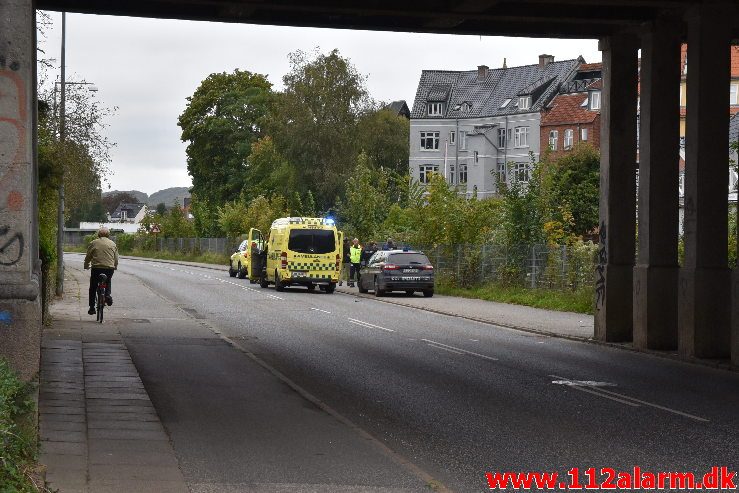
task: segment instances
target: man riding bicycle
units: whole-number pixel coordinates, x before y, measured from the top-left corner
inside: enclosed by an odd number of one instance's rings
[[[98,232],[98,238],[94,240],[89,244],[84,262],[84,269],[91,268],[90,284],[89,291],[89,307],[88,314],[92,315],[96,315],[95,304],[95,298],[97,285],[100,273],[107,275],[107,284],[105,292],[105,301],[108,306],[112,306],[113,300],[111,294],[111,283],[113,274],[118,264],[118,253],[116,244],[109,237],[109,228],[102,226]]]

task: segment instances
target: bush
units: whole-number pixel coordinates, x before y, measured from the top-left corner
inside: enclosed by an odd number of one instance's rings
[[[115,240],[119,253],[129,253],[134,249],[135,245],[135,235],[122,233],[117,235],[114,240]]]
[[[34,410],[34,400],[30,397],[32,385],[21,382],[5,360],[0,358],[0,491],[7,492],[25,492],[38,491],[32,482],[36,453],[35,429],[33,425],[32,414]]]

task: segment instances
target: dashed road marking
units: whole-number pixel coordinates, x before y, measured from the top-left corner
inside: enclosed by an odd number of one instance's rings
[[[482,358],[487,360],[494,361],[498,361],[498,358],[496,358],[459,348],[441,343],[439,342],[426,339],[421,339],[422,341],[453,350],[459,351],[465,354],[474,356]]]
[[[328,314],[331,314],[331,312],[322,309],[311,307],[311,310],[320,312]]]
[[[354,324],[366,327],[379,329],[384,331],[391,332],[395,332],[395,330],[383,327],[366,322],[350,318],[348,318],[349,321]]]
[[[442,346],[438,346],[435,344],[427,343],[428,346],[436,349],[443,350],[445,351],[454,353],[458,355],[463,355],[466,354],[462,352],[457,350],[447,348]]]

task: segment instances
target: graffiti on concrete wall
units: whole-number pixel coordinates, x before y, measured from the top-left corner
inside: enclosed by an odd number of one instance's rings
[[[24,255],[25,238],[22,229],[26,220],[22,217],[25,201],[23,184],[27,178],[29,162],[25,154],[26,149],[27,99],[24,82],[19,73],[20,64],[0,53],[0,215],[4,224],[0,224],[0,266],[12,266],[17,264]]]
[[[596,285],[595,289],[596,293],[596,307],[597,309],[601,307],[605,301],[606,291],[606,280],[605,271],[608,260],[607,245],[606,241],[607,237],[607,227],[605,221],[602,221],[600,227],[598,257],[598,263],[596,267]]]

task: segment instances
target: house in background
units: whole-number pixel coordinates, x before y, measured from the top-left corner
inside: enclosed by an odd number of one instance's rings
[[[593,63],[580,65],[574,78],[564,83],[560,88],[559,92],[546,107],[542,110],[540,140],[540,149],[548,148],[552,159],[557,159],[563,156],[577,144],[585,141],[599,150],[600,142],[600,109],[602,82],[602,63]]]
[[[532,159],[538,162],[540,154],[540,113],[558,92],[561,85],[575,77],[578,69],[585,61],[581,58],[556,62],[552,55],[541,55],[537,64],[515,67],[489,68],[482,64],[476,70],[464,71],[427,70],[422,72],[411,113],[409,166],[412,179],[423,184],[428,183],[433,173],[440,174],[451,184],[457,184],[469,196],[475,193],[482,199],[497,194],[497,180],[525,182],[529,181]]]
[[[385,108],[391,111],[396,115],[405,117],[406,119],[410,119],[410,111],[405,100],[397,100],[399,101],[394,101]]]
[[[147,213],[148,209],[146,205],[142,203],[127,203],[121,202],[112,214],[109,213],[108,222],[115,223],[122,223],[137,224],[141,222]]]

